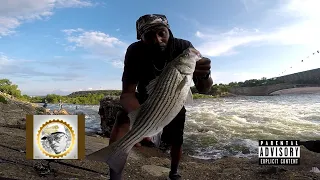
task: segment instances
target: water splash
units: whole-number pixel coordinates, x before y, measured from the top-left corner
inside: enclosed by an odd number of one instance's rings
[[[256,140],[263,139],[289,139],[312,140],[320,138],[320,94],[307,94],[305,95],[290,95],[259,97],[239,97],[215,99],[200,99],[194,100],[192,107],[187,106],[187,119],[185,128],[184,145],[184,151],[194,157],[205,159],[215,159],[225,156],[248,157],[256,156],[258,144]],[[77,105],[79,110],[83,111],[86,115],[86,132],[95,132],[100,131],[100,118],[98,114],[99,105]],[[72,104],[66,104],[62,107],[72,113],[76,111],[76,105]],[[58,105],[53,104],[49,104],[48,109],[58,109]]]
[[[257,140],[262,139],[289,139],[312,140],[320,137],[320,94],[309,94],[307,95],[295,95],[259,97],[242,97],[218,99],[212,99],[204,101],[196,101],[192,108],[187,106],[187,121],[185,131],[185,149],[193,156],[206,159],[210,157],[217,158],[224,156],[250,157],[256,155],[258,145]]]

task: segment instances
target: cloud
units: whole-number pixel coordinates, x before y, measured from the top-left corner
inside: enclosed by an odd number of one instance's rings
[[[91,1],[87,0],[56,0],[56,6],[60,8],[64,8],[77,7],[86,7],[93,6],[93,3]]]
[[[320,17],[320,12],[317,8],[320,4],[320,2],[316,0],[292,0],[285,3],[286,4],[281,4],[278,9],[268,11],[268,13],[276,13],[280,16],[290,19],[290,23],[280,26],[272,26],[268,28],[247,28],[235,27],[224,32],[197,31],[194,35],[202,41],[197,47],[203,55],[210,56],[217,56],[230,55],[230,53],[236,53],[236,48],[239,47],[251,45],[263,45],[267,44],[278,45],[305,45],[316,46],[320,40],[320,21],[318,21],[318,17]]]
[[[0,74],[3,75],[12,77],[25,78],[51,78],[50,80],[68,81],[73,80],[81,80],[82,77],[83,79],[83,75],[80,75],[74,72],[70,72],[70,68],[68,71],[68,65],[64,63],[63,67],[67,69],[67,71],[62,71],[61,73],[61,69],[58,71],[54,71],[53,67],[53,63],[57,65],[57,62],[49,61],[39,61],[27,60],[10,58],[3,53],[0,53]],[[32,66],[35,65],[40,66],[38,65],[42,63],[43,64],[42,68],[46,67],[52,69],[52,71],[42,71],[36,70],[38,69]],[[73,67],[72,68],[73,71],[75,66],[76,67],[81,69],[81,65],[80,67],[71,63],[70,62],[69,67],[69,68]]]
[[[70,29],[62,30],[66,35],[66,39],[69,43],[68,50],[72,49],[73,50],[79,49],[83,49],[90,53],[86,58],[93,59],[101,59],[105,60],[109,62],[116,67],[122,66],[124,54],[127,47],[127,44],[119,39],[103,32],[97,31],[86,31],[80,28],[76,29]]]
[[[124,66],[124,62],[120,60],[115,60],[111,62],[114,67],[119,68],[123,68]]]
[[[225,55],[231,52],[235,53],[234,52],[234,48],[239,46],[244,45],[249,43],[258,42],[266,38],[266,35],[261,33],[257,32],[257,30],[246,30],[239,28],[236,27],[229,31],[218,34],[205,33],[198,31],[196,32],[195,36],[203,40],[203,43],[198,46],[197,46],[200,51],[203,55],[210,56],[218,56]]]
[[[23,23],[27,21],[34,20],[38,20],[45,19],[49,17],[54,14],[54,10],[57,8],[85,7],[93,6],[94,5],[91,1],[87,0],[21,0],[17,1],[9,0],[11,1],[5,0],[0,0],[0,37],[9,35],[15,32],[15,29]]]
[[[66,69],[67,70],[77,71],[79,70],[84,71],[82,70],[87,70],[91,67],[89,67],[80,61],[79,62],[76,58],[72,58],[59,56],[58,57],[53,57],[56,59],[47,60],[35,61],[28,63],[31,65],[39,66],[40,65],[44,67],[48,67],[53,68],[53,67],[61,69],[62,68]]]
[[[22,93],[22,94],[26,94],[30,96],[45,96],[49,94],[66,95],[68,95],[75,91],[74,90],[66,89],[53,89],[55,90],[49,89],[41,88],[41,90],[38,89],[28,90],[29,89],[25,90],[23,88]]]
[[[257,4],[263,2],[260,0],[240,0],[244,7],[247,12],[251,10],[251,8],[257,5]]]
[[[84,30],[80,28],[76,29],[66,29],[61,31],[63,32],[67,35],[69,36],[70,35],[73,33],[78,32],[83,32]]]

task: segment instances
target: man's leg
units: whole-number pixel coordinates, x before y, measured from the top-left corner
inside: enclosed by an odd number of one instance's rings
[[[171,169],[170,174],[178,174],[178,169],[182,154],[182,145],[173,145],[172,144],[170,153],[171,157]]]
[[[179,164],[181,159],[182,153],[183,136],[184,130],[185,118],[185,114],[181,111],[172,121],[171,123],[170,123],[164,128],[163,133],[163,140],[165,143],[169,143],[171,146],[170,154],[171,156],[171,170],[169,175],[169,179],[172,180],[177,180],[181,179],[181,177],[178,173]]]
[[[125,135],[129,130],[130,126],[130,121],[127,115],[124,111],[119,111],[117,114],[116,120],[111,132],[109,143],[109,145],[115,142]],[[122,172],[118,174],[115,172],[110,168],[109,170],[110,172],[110,179],[113,180],[121,180],[122,178]]]

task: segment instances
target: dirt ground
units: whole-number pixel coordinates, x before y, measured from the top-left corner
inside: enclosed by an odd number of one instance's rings
[[[208,161],[195,159],[184,155],[179,170],[184,180],[188,180],[266,180],[276,179],[283,180],[320,180],[320,173],[317,174],[309,171],[314,167],[320,168],[320,154],[311,152],[302,147],[301,150],[301,165],[297,166],[259,166],[257,159],[234,158],[228,157],[213,161],[213,160]],[[42,177],[39,176],[39,171],[35,168],[41,163],[48,163],[44,160],[26,160],[25,147],[25,130],[5,127],[0,127],[0,179],[6,178],[19,179],[30,179],[34,180],[41,179],[107,179],[108,166],[104,163],[96,162],[85,160],[62,160],[58,162],[51,162],[51,167],[55,172]],[[144,147],[134,148],[127,163],[124,176],[126,180],[164,180],[167,176],[170,165],[170,160],[168,154],[163,153],[157,149]],[[89,154],[104,147],[108,144],[108,139],[99,137],[86,136],[86,153]]]

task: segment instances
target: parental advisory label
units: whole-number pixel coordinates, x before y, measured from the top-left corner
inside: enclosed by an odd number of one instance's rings
[[[259,165],[299,165],[300,163],[300,141],[298,140],[259,140]]]

